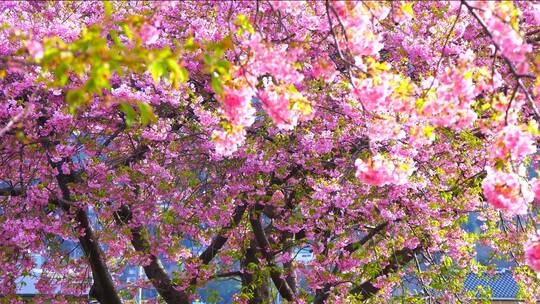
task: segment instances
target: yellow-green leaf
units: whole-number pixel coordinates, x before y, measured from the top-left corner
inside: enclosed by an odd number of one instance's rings
[[[156,83],[159,82],[160,77],[165,74],[166,70],[166,67],[163,61],[159,60],[156,60],[149,65],[148,69],[152,76],[152,77]]]
[[[177,62],[176,60],[170,58],[166,60],[168,66],[170,70],[170,80],[173,85],[176,86],[178,81],[179,82],[183,83],[188,80],[188,72],[185,68],[180,66]]]
[[[215,93],[219,95],[222,95],[223,93],[223,87],[221,81],[218,76],[214,75],[212,75],[211,80],[211,86]]]
[[[235,24],[239,26],[238,33],[238,34],[242,34],[244,32],[242,31],[247,31],[251,33],[252,34],[255,32],[253,27],[250,23],[248,18],[245,15],[241,14],[237,16]]]
[[[403,4],[402,7],[403,11],[410,15],[412,17],[414,17],[413,4],[414,3],[408,2],[410,3]]]
[[[112,3],[109,1],[103,1],[103,4],[106,17],[109,18],[111,16],[112,12]]]
[[[144,102],[138,102],[138,106],[140,111],[141,117],[141,123],[145,126],[149,124],[151,122],[155,122],[157,119],[156,115],[154,114],[152,106]]]
[[[71,90],[67,92],[66,97],[66,101],[68,102],[70,111],[73,115],[77,108],[85,102],[85,95],[83,91],[79,89],[74,89],[76,90]]]
[[[201,46],[197,43],[194,40],[192,35],[190,35],[186,40],[184,46],[184,48],[188,51],[194,51],[200,48]]]
[[[131,29],[128,24],[124,24],[123,23],[122,28],[124,32],[128,38],[128,39],[132,40],[133,38],[133,31],[132,33]]]
[[[122,111],[125,115],[125,121],[127,126],[130,127],[132,126],[137,116],[136,112],[135,111],[130,104],[126,102],[122,102],[120,105],[121,112]]]
[[[189,78],[188,70],[184,67],[180,67],[179,80],[179,81],[183,83],[187,81]]]

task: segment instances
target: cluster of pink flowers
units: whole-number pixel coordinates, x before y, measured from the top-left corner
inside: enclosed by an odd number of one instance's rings
[[[390,102],[390,97],[392,94],[394,89],[392,85],[395,76],[387,73],[385,73],[376,78],[368,78],[358,81],[357,86],[353,89],[352,93],[361,100],[368,111],[384,111],[388,109]]]
[[[434,82],[429,78],[424,84],[426,89],[430,87],[432,82],[435,89],[436,87],[436,94],[432,95],[428,95],[428,99],[422,108],[422,114],[428,117],[431,123],[439,126],[463,128],[470,126],[477,118],[477,115],[471,107],[474,100],[474,94],[475,90],[472,78],[466,77],[464,71],[447,68],[445,72],[437,79]]]
[[[218,155],[228,156],[231,155],[238,150],[238,147],[242,145],[245,140],[246,132],[244,128],[233,127],[233,130],[214,130],[212,134],[212,139],[215,145],[215,150]]]
[[[40,42],[33,40],[30,41],[26,43],[28,44],[26,46],[29,53],[35,60],[40,60],[44,55],[44,50],[43,46]]]
[[[293,129],[297,124],[301,114],[295,101],[302,101],[303,97],[300,93],[291,91],[281,87],[272,85],[269,85],[259,94],[263,108],[268,114],[279,128],[289,130]]]
[[[391,184],[400,185],[407,183],[409,177],[415,170],[414,166],[411,160],[405,159],[398,159],[392,160],[380,154],[379,153],[366,161],[359,159],[357,159],[355,163],[356,171],[356,177],[364,183],[376,186],[382,186]]]
[[[527,263],[534,271],[539,272],[540,272],[540,238],[536,237],[532,239],[525,245],[525,255]]]
[[[293,65],[296,57],[295,50],[286,45],[267,45],[259,34],[252,34],[248,39],[244,40],[244,46],[250,52],[244,65],[234,73],[237,77],[245,80],[240,81],[224,88],[223,96],[219,97],[222,104],[221,112],[232,126],[232,130],[224,131],[214,131],[213,138],[216,145],[216,153],[223,155],[232,155],[245,140],[245,130],[240,130],[252,125],[255,120],[256,111],[252,104],[252,99],[255,94],[251,84],[257,82],[256,77],[271,74],[278,84],[267,83],[264,88],[258,93],[263,108],[273,120],[276,125],[282,129],[290,130],[296,126],[301,116],[307,117],[312,110],[307,104],[307,100],[294,87],[294,83],[301,82],[304,78],[303,74],[299,73]]]
[[[159,37],[159,30],[155,27],[152,25],[148,24],[144,24],[141,28],[140,32],[139,33],[140,37],[145,44],[150,45],[154,44],[158,41]]]
[[[218,131],[214,132],[213,137],[216,147],[216,153],[223,155],[229,155],[235,152],[244,141],[245,131],[241,129],[251,126],[254,123],[256,110],[252,105],[252,99],[255,94],[251,87],[245,86],[238,88],[231,86],[225,88],[222,96],[217,98],[221,100],[222,105],[221,112],[232,126],[231,130],[225,131]],[[291,85],[286,87],[269,83],[258,94],[263,108],[268,114],[279,129],[292,130],[302,118],[306,119],[310,117],[311,111],[311,107],[306,98]]]
[[[223,96],[219,98],[222,103],[222,112],[231,124],[238,126],[248,127],[252,125],[255,119],[255,110],[251,104],[251,102],[253,95],[253,91],[250,87],[246,86],[238,88],[228,86],[224,88]]]
[[[286,13],[292,13],[300,11],[305,9],[305,1],[284,1],[280,0],[278,1],[272,0],[270,2],[275,9],[282,11]]]
[[[428,125],[416,125],[411,127],[409,130],[409,143],[414,147],[419,147],[430,144],[434,141],[435,137],[433,132],[433,128]]]
[[[536,178],[531,181],[532,190],[534,193],[535,199],[538,200],[540,199],[540,179],[538,178]]]
[[[539,105],[540,105],[540,77],[536,82],[536,84],[533,90],[536,96],[536,104]]]
[[[312,69],[311,76],[312,76],[316,78],[322,77],[321,78],[328,82],[332,82],[339,73],[338,72],[335,68],[335,66],[333,63],[325,61],[321,59],[316,62],[312,65]]]
[[[532,7],[531,13],[534,19],[534,21],[536,25],[540,25],[540,4],[533,4]]]
[[[523,214],[527,214],[528,204],[534,200],[534,194],[525,180],[517,174],[513,172],[509,173],[487,167],[486,169],[487,175],[482,184],[482,188],[487,201],[494,207],[502,210],[511,215]]]
[[[302,81],[304,77],[303,73],[298,72],[294,66],[298,51],[285,44],[267,45],[260,34],[253,34],[249,40],[244,41],[246,47],[248,47],[251,52],[251,57],[248,63],[250,74],[258,76],[269,74],[275,77],[279,82],[288,83],[297,83]]]
[[[532,51],[532,46],[524,42],[524,41],[520,34],[512,28],[509,24],[504,22],[500,17],[494,14],[490,10],[486,10],[483,17],[486,19],[486,23],[492,34],[494,43],[498,46],[503,55],[516,65],[518,73],[526,73],[528,70],[526,54]]]
[[[382,42],[382,35],[374,31],[373,17],[379,20],[384,20],[390,11],[388,8],[382,7],[374,7],[369,9],[361,3],[345,2],[335,2],[334,4],[339,17],[346,28],[347,46],[355,56],[377,56],[379,52],[384,46]]]
[[[220,111],[227,120],[230,125],[224,130],[214,130],[212,136],[213,141],[215,145],[215,149],[217,154],[225,156],[229,156],[238,150],[238,147],[244,143],[246,134],[245,128],[250,126],[254,123],[256,110],[252,105],[252,99],[254,95],[253,89],[249,86],[234,83],[230,86],[223,87],[223,94],[218,97],[222,105]]]
[[[366,122],[367,128],[367,133],[370,137],[372,141],[383,141],[393,139],[402,139],[406,137],[406,134],[400,124],[395,117],[387,116],[383,116],[381,115]]]
[[[516,161],[522,161],[526,156],[536,152],[536,148],[533,136],[530,132],[523,131],[519,126],[513,125],[507,125],[499,133],[493,147],[492,152],[496,158],[503,159],[510,157],[511,160]]]
[[[490,150],[491,164],[486,169],[488,173],[482,184],[482,188],[487,201],[494,207],[502,210],[511,215],[528,213],[528,204],[534,200],[535,196],[539,189],[537,181],[533,180],[529,185],[525,179],[525,169],[521,162],[529,155],[533,154],[537,151],[533,134],[520,125],[508,124],[501,129],[496,135]],[[502,168],[496,169],[492,167],[500,161],[507,163],[506,169]]]

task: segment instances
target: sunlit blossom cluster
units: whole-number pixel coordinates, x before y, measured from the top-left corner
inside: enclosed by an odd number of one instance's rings
[[[415,170],[414,165],[410,160],[402,159],[390,159],[380,154],[378,154],[365,161],[360,159],[355,160],[356,174],[357,178],[364,183],[375,186],[382,186],[391,184],[400,185],[407,183],[410,176]]]
[[[526,214],[530,203],[534,200],[534,195],[524,178],[515,173],[508,173],[498,170],[487,168],[487,175],[482,184],[482,188],[487,201],[494,207],[502,210],[512,215],[521,214]]]

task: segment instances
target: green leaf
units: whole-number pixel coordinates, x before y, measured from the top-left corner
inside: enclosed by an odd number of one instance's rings
[[[156,83],[158,83],[161,76],[165,74],[166,70],[166,66],[162,60],[156,60],[149,65],[148,69],[152,76],[152,77]]]
[[[172,54],[171,48],[167,47],[166,48],[159,50],[154,54],[156,54],[158,59],[164,59],[170,57]]]
[[[255,32],[253,27],[250,23],[248,18],[245,15],[241,14],[237,16],[235,23],[235,24],[239,26],[238,34],[242,34],[244,32],[242,31],[247,31],[251,33],[252,34]]]
[[[219,95],[222,95],[223,93],[223,87],[220,79],[217,75],[213,74],[211,78],[211,86],[215,93]]]
[[[155,122],[157,119],[156,115],[154,114],[152,106],[144,102],[138,102],[138,106],[141,114],[141,123],[145,126],[149,124],[151,122]]]
[[[174,215],[171,211],[165,210],[162,215],[163,221],[165,224],[169,224],[169,225],[174,223],[175,216]]]
[[[112,10],[112,5],[110,1],[103,1],[103,4],[106,17],[109,18],[111,16]]]
[[[179,80],[181,83],[185,83],[189,78],[188,70],[184,67],[180,67]]]
[[[426,126],[425,126],[423,130],[423,133],[426,137],[431,138],[432,134],[433,136],[433,131],[436,129],[432,126],[428,126],[430,125]]]
[[[189,35],[185,42],[184,47],[187,51],[194,51],[202,47],[198,44],[197,42],[195,42],[192,35]]]
[[[120,105],[121,112],[122,111],[125,115],[126,126],[131,127],[133,124],[137,115],[137,114],[130,104],[126,102],[122,102]]]
[[[74,114],[76,109],[80,106],[85,102],[85,94],[82,90],[78,89],[74,89],[76,90],[71,90],[67,92],[66,97],[66,101],[68,102],[69,106],[70,113]]]
[[[233,48],[233,43],[230,35],[228,35],[225,37],[216,44],[216,49],[218,49],[222,51],[228,50]]]
[[[53,72],[56,82],[59,86],[63,86],[66,85],[69,79],[68,76],[69,74],[67,73],[68,67],[66,64],[61,63],[55,68]]]
[[[60,50],[57,48],[52,46],[44,45],[44,54],[42,60],[41,58],[41,63],[45,65],[51,63],[49,62],[53,62],[60,54]]]
[[[405,3],[407,4],[403,4],[402,7],[403,11],[410,15],[412,17],[414,17],[413,3]]]
[[[91,90],[89,87],[89,90],[101,95],[102,91],[100,91],[104,88],[108,89],[112,89],[111,88],[109,81],[110,71],[109,67],[110,68],[109,64],[105,63],[106,64],[100,64],[93,68],[92,72],[91,77],[88,82],[92,81],[94,85],[94,86]]]
[[[215,69],[222,75],[227,74],[229,70],[230,66],[230,65],[229,61],[221,59],[222,60],[218,60],[215,64]]]
[[[166,60],[168,66],[170,70],[170,80],[172,84],[176,87],[178,82],[185,83],[188,79],[188,72],[185,68],[180,66],[177,62],[177,61],[171,58],[170,58]]]
[[[110,30],[109,33],[112,39],[116,46],[123,48],[124,46],[120,39],[119,38],[117,31],[113,30]]]
[[[123,23],[122,28],[124,32],[128,38],[128,39],[132,40],[133,38],[133,31],[132,33],[131,29],[128,24],[124,24]]]
[[[421,111],[422,110],[425,103],[425,100],[422,98],[418,98],[420,99],[417,99],[415,103],[416,107],[416,109]]]

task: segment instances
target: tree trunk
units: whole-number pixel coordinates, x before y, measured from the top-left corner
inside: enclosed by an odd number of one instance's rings
[[[255,265],[258,271],[259,267],[259,261],[256,255],[257,251],[256,244],[255,240],[251,240],[249,248],[247,249],[243,260],[242,261],[241,266],[243,270],[242,278],[242,284],[243,288],[250,290],[249,294],[251,296],[248,302],[250,304],[256,304],[271,303],[269,287],[269,281],[268,277],[261,277],[261,272],[257,273],[258,272],[251,272]]]

